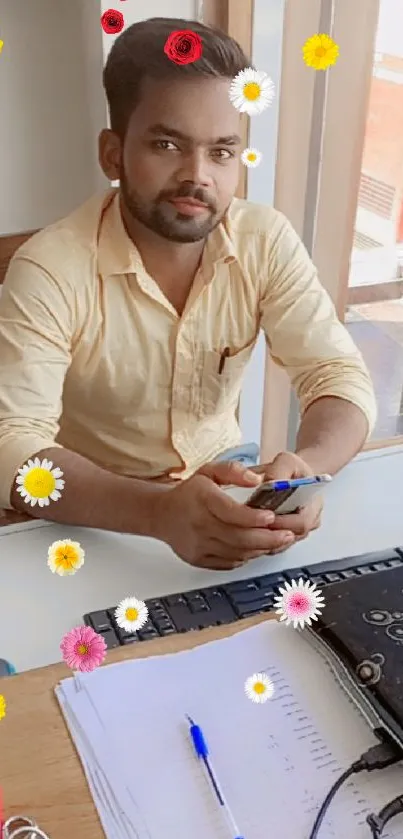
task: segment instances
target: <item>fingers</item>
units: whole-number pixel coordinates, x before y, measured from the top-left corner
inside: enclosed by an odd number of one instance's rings
[[[199,566],[212,570],[221,571],[233,570],[240,567],[245,564],[245,560],[237,559],[230,559],[221,557],[214,554],[204,556]]]
[[[252,530],[232,529],[230,533],[224,532],[214,537],[214,553],[220,556],[227,558],[236,557],[242,559],[247,559],[252,558],[251,555],[260,556],[268,553],[279,548],[288,547],[295,541],[295,537],[293,533],[284,531],[274,531],[270,529],[258,529],[256,528]]]
[[[272,511],[262,510],[255,509],[239,503],[219,489],[218,487],[212,486],[210,491],[206,496],[206,504],[209,511],[217,520],[223,523],[240,528],[262,528],[272,524],[276,518]]]
[[[322,499],[319,497],[312,500],[310,504],[303,508],[298,513],[292,514],[284,514],[276,516],[274,523],[270,527],[274,530],[282,530],[286,529],[291,531],[298,537],[304,538],[310,531],[319,528],[323,506]]]
[[[259,485],[262,481],[262,477],[250,470],[239,462],[235,461],[231,462],[214,462],[207,464],[197,471],[219,485],[231,485],[251,487],[252,488]]]

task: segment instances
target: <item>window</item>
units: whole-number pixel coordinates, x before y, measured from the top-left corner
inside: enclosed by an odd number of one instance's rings
[[[298,0],[289,0],[285,19],[276,192],[276,206],[288,216],[302,238],[311,191],[316,202],[316,222],[311,252],[322,282],[334,300],[339,315],[362,352],[374,382],[378,403],[379,418],[368,448],[399,444],[403,438],[403,39],[403,5],[400,0],[357,0],[353,3],[307,0],[302,9]],[[282,448],[293,446],[300,416],[285,376],[267,361],[265,408],[270,421],[265,423],[262,449],[265,457]],[[316,32],[328,32],[339,45],[340,55],[336,65],[327,71],[327,87],[323,111],[317,106],[324,75],[304,67],[300,51],[305,39]],[[323,127],[321,165],[312,167],[312,148],[317,141],[318,125]],[[267,429],[273,425],[273,410],[279,431],[275,440]]]

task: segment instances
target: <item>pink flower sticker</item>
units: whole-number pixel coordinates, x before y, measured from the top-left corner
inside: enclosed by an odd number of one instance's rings
[[[103,661],[106,655],[107,647],[104,638],[90,627],[84,626],[78,626],[66,634],[61,641],[60,648],[62,652],[64,661],[71,669],[78,670],[82,672],[90,672],[97,668]]]
[[[285,582],[284,587],[279,587],[280,595],[275,597],[275,602],[276,614],[280,614],[280,621],[285,621],[286,626],[293,624],[294,628],[303,628],[305,624],[312,625],[312,620],[317,620],[323,609],[324,605],[324,599],[321,595],[321,590],[316,590],[316,584],[313,584],[300,578],[298,583],[293,579],[291,583]]]

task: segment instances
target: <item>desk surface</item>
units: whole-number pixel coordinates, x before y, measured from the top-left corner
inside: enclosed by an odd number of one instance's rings
[[[402,488],[403,464],[403,447],[381,451],[366,452],[349,465],[326,489],[324,518],[321,528],[283,554],[271,557],[264,556],[235,571],[223,573],[194,568],[179,560],[167,546],[155,540],[119,534],[35,522],[0,528],[0,656],[11,661],[19,671],[55,663],[61,660],[59,645],[64,634],[75,626],[81,624],[83,613],[114,606],[124,597],[132,595],[144,599],[264,574],[270,572],[403,545]],[[79,541],[87,553],[83,567],[73,577],[60,577],[51,573],[47,565],[47,550],[52,541],[68,537]]]
[[[0,723],[0,781],[3,791],[6,818],[19,814],[29,815],[53,839],[105,839],[82,769],[81,764],[71,741],[56,699],[53,690],[61,679],[71,676],[71,671],[62,663],[8,678],[0,679],[0,691],[7,700],[7,715]],[[245,628],[267,619],[268,615],[239,622],[235,626],[212,629],[173,638],[161,639],[112,651],[107,654],[106,664],[126,659],[169,653],[192,648],[198,644],[232,635]]]

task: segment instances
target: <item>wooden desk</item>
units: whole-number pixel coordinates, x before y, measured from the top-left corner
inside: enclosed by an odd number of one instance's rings
[[[6,697],[7,711],[5,718],[0,721],[0,784],[3,788],[5,817],[20,814],[30,816],[53,839],[105,839],[79,759],[72,744],[53,690],[59,681],[72,675],[70,669],[62,663],[0,680],[0,692]],[[141,643],[111,651],[107,655],[106,664],[126,659],[169,653],[191,648],[205,642],[230,636],[243,629],[268,619],[268,615],[242,621],[234,625],[205,630],[201,632]]]

